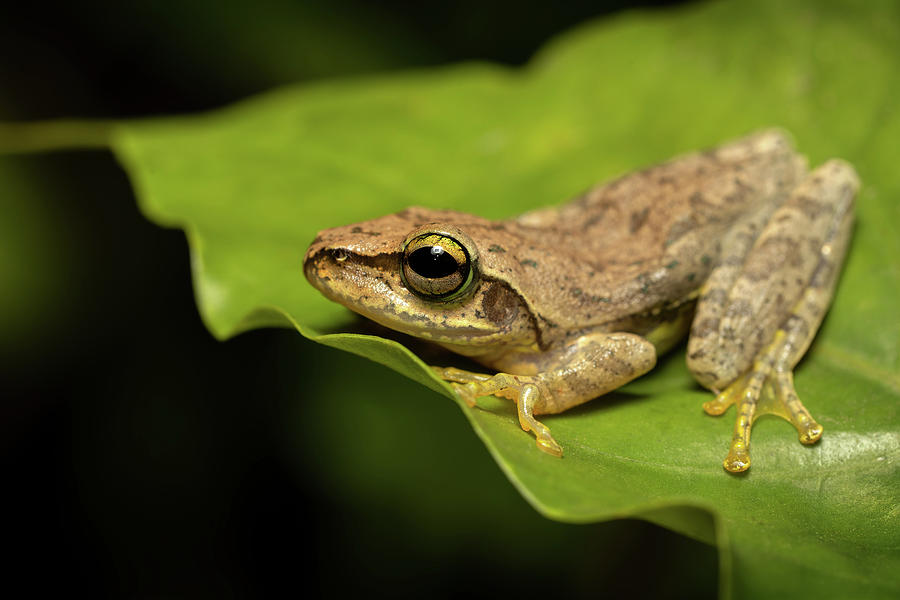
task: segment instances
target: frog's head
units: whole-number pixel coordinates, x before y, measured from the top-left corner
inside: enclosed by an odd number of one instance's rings
[[[480,238],[489,223],[477,217],[454,212],[411,208],[399,213],[362,223],[321,231],[309,248],[304,259],[304,272],[310,283],[326,296],[360,314],[392,329],[440,343],[468,346],[487,346],[499,343],[529,345],[535,340],[533,320],[523,299],[505,282],[485,274],[481,266]]]

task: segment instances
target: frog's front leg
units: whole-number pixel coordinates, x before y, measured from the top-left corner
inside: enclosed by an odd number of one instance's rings
[[[801,403],[794,389],[792,371],[808,348],[826,313],[850,236],[854,197],[859,184],[853,167],[841,161],[830,161],[809,174],[783,205],[776,210],[743,258],[739,245],[754,239],[753,225],[736,237],[736,248],[724,248],[718,264],[701,293],[688,347],[688,365],[699,382],[718,394],[715,399],[704,404],[706,413],[719,416],[736,403],[738,412],[730,449],[724,468],[734,473],[750,468],[750,430],[756,417],[770,412],[789,420],[798,431],[801,443],[813,444],[822,436],[822,428]]]
[[[517,405],[519,423],[523,430],[533,432],[539,449],[555,456],[562,456],[562,448],[552,437],[548,428],[536,419],[535,415],[560,413],[619,387],[652,369],[656,361],[656,353],[653,345],[645,339],[631,333],[591,333],[580,337],[562,347],[539,353],[515,353],[494,362],[493,366],[502,369],[500,373],[489,375],[449,368],[434,367],[442,378],[452,382],[459,396],[470,406],[474,406],[476,397],[493,395],[514,400]]]

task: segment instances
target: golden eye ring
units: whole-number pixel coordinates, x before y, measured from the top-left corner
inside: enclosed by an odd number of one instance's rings
[[[424,299],[446,301],[457,297],[468,290],[474,278],[474,261],[466,245],[448,233],[437,231],[425,231],[412,234],[404,244],[401,254],[401,272],[404,283],[410,291]]]

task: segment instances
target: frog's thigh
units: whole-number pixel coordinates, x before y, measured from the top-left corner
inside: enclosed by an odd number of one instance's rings
[[[858,186],[856,174],[848,164],[835,159],[812,172],[773,215],[729,285],[721,285],[727,278],[713,276],[709,281],[717,283],[702,291],[688,347],[688,366],[701,384],[721,393],[704,407],[710,414],[721,414],[733,403],[738,403],[738,415],[731,451],[724,464],[729,471],[742,471],[749,467],[749,436],[760,398],[771,401],[762,411],[778,414],[791,421],[799,431],[801,442],[812,443],[818,439],[822,431],[799,401],[793,387],[791,371],[808,348],[826,312],[849,239],[854,195]],[[721,269],[734,268],[723,263]]]
[[[534,373],[519,375],[503,371],[492,376],[450,368],[434,368],[443,379],[453,382],[459,396],[471,406],[478,396],[494,395],[516,400],[520,425],[523,429],[534,433],[538,447],[548,453],[560,456],[563,450],[553,439],[547,427],[535,419],[534,415],[559,413],[619,387],[648,371],[655,365],[656,357],[654,345],[639,336],[628,333],[592,333],[580,337],[564,347],[539,354],[511,357],[496,366],[517,373]]]

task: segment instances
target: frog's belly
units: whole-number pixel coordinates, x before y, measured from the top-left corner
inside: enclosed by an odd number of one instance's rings
[[[655,346],[658,354],[666,352],[688,335],[693,318],[696,301],[692,300],[666,313],[666,318],[657,322],[647,333],[633,332],[642,335]]]
[[[672,306],[653,310],[645,314],[630,316],[618,321],[604,325],[603,330],[610,332],[625,332],[634,333],[645,338],[653,344],[658,354],[666,352],[687,336],[693,319],[697,294],[696,292],[687,299]]]

